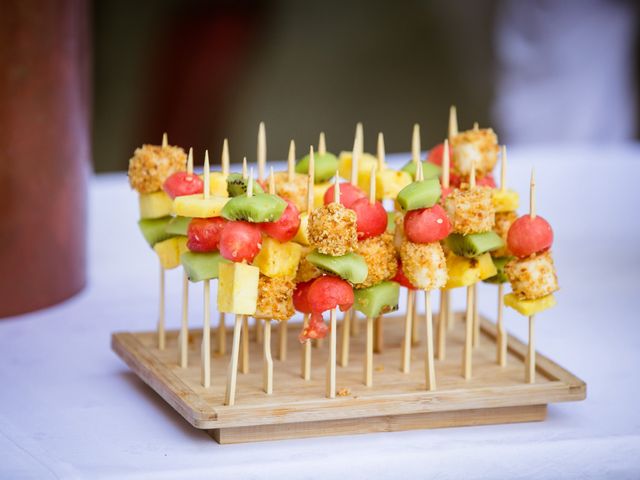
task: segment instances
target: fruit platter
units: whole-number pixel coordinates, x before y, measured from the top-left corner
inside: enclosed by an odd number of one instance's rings
[[[335,155],[327,151],[325,135],[299,159],[292,140],[285,170],[276,172],[267,163],[265,124],[259,126],[256,169],[243,159],[241,171],[231,173],[228,141],[224,140],[219,170],[212,169],[207,150],[201,174],[194,171],[194,153],[169,144],[166,133],[161,144],[138,147],[129,163],[129,184],[139,194],[140,232],[157,257],[159,266],[159,308],[156,329],[148,332],[119,332],[112,334],[112,348],[134,372],[194,427],[207,431],[219,444],[320,436],[544,420],[548,403],[584,400],[587,384],[535,350],[535,320],[556,303],[554,293],[559,287],[552,255],[553,229],[535,209],[536,181],[531,173],[528,212],[518,216],[519,193],[507,188],[507,153],[490,127],[458,131],[456,108],[451,107],[447,138],[422,157],[419,125],[414,125],[409,163],[395,170],[386,161],[383,134],[379,133],[376,155],[364,152],[362,124],[357,125],[352,150]],[[182,269],[182,314],[173,318],[165,314],[165,271]],[[514,308],[529,324],[526,344],[507,334],[503,308]],[[478,314],[478,282],[495,285],[496,311],[493,319]],[[202,282],[203,318],[198,319],[199,329],[190,328],[190,284]],[[451,290],[465,289],[466,310],[453,312]],[[492,172],[500,164],[499,186]],[[211,282],[217,282],[215,296],[211,291]]]

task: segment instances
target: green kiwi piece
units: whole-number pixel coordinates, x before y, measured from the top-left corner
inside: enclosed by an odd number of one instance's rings
[[[442,172],[442,168],[436,164],[426,161],[422,162],[423,169],[423,173],[424,179],[436,178],[441,176]],[[417,168],[417,163],[411,160],[401,168],[401,170],[410,174],[413,179],[415,179],[416,172]]]
[[[321,183],[326,181],[333,177],[338,169],[338,159],[334,154],[326,152],[328,153],[320,154],[316,153],[314,156],[314,183]],[[305,155],[296,165],[295,170],[297,173],[308,174],[309,164],[309,155]]]
[[[196,282],[218,278],[219,274],[219,265],[224,259],[219,252],[198,253],[194,252],[186,252],[181,255],[181,262],[188,277],[191,282]]]
[[[152,247],[159,242],[175,236],[175,235],[167,232],[166,228],[173,217],[168,216],[155,219],[142,219],[138,221],[139,228],[148,244]]]
[[[439,180],[435,178],[413,182],[403,188],[398,194],[397,199],[400,206],[406,211],[432,207],[437,203],[441,195],[441,188]]]
[[[287,202],[278,196],[268,194],[260,193],[251,197],[243,196],[237,196],[230,199],[222,209],[221,216],[228,220],[241,220],[256,223],[277,221],[282,215],[287,206]]]
[[[341,256],[332,256],[323,254],[315,250],[308,254],[306,258],[309,263],[326,272],[337,275],[353,284],[362,283],[367,278],[368,272],[368,268],[364,258],[357,254],[352,252]]]
[[[504,270],[505,265],[514,257],[507,256],[502,257],[493,257],[492,259],[497,271],[497,274],[482,281],[487,283],[498,284],[505,283],[509,281]]]
[[[171,219],[167,225],[165,231],[169,234],[174,235],[178,235],[187,236],[188,232],[188,227],[192,217],[176,216]]]
[[[392,281],[384,281],[367,288],[355,290],[354,308],[362,313],[369,318],[375,318],[382,314],[397,310],[399,297],[399,284]]]
[[[249,179],[243,178],[242,174],[236,172],[228,175],[227,180],[227,190],[230,197],[234,197],[244,195],[246,196],[248,180]],[[253,184],[253,189],[254,195],[262,193],[265,193],[263,189],[258,182],[254,181]]]
[[[394,233],[396,228],[395,217],[395,212],[387,212],[387,225],[386,232],[389,233]]]
[[[454,233],[450,234],[446,240],[446,245],[457,255],[469,258],[478,256],[490,251],[498,249],[504,246],[504,242],[496,232],[492,231],[465,235]]]

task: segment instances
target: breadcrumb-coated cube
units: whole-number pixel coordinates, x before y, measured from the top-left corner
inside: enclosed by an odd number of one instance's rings
[[[493,130],[489,129],[475,129],[464,131],[455,136],[451,139],[452,157],[452,166],[454,171],[461,175],[470,175],[473,163],[475,162],[476,176],[481,177],[491,172],[496,164],[499,149],[497,136]]]
[[[506,212],[497,212],[495,215],[495,220],[494,231],[501,237],[504,242],[504,246],[497,250],[492,251],[491,254],[494,257],[510,256],[511,254],[508,249],[507,242],[507,236],[510,227],[518,217],[517,212],[513,211],[508,211]]]
[[[400,252],[403,271],[405,275],[413,285],[420,289],[430,290],[439,289],[445,286],[448,276],[445,255],[439,242],[435,242],[423,244],[414,243],[407,240],[402,244]]]
[[[477,187],[462,189],[454,189],[446,198],[445,203],[445,207],[452,224],[452,230],[454,233],[467,234],[487,232],[493,229],[495,221],[495,213],[492,201],[491,189],[487,187]]]
[[[307,203],[307,188],[308,176],[304,174],[295,173],[292,181],[290,182],[288,178],[288,172],[278,172],[274,174],[276,191],[277,195],[294,203],[300,212],[306,211]]]
[[[258,285],[258,294],[256,311],[254,317],[259,318],[283,321],[290,319],[295,313],[293,302],[293,293],[295,286],[293,281],[282,278],[271,278],[264,275],[260,275]]]
[[[131,187],[141,193],[152,193],[162,190],[163,184],[167,177],[176,172],[185,170],[186,162],[186,154],[182,148],[175,146],[169,146],[165,147],[153,145],[145,145],[136,149],[133,156],[129,161],[128,176]]]
[[[314,250],[313,247],[303,246],[302,248],[301,255],[295,279],[295,283],[300,283],[305,282],[319,277],[323,274],[317,267],[309,262],[306,257],[310,252]]]
[[[383,281],[394,277],[397,271],[397,263],[396,252],[393,235],[389,233],[385,233],[375,237],[371,237],[358,242],[356,253],[363,257],[368,267],[368,275],[364,282],[354,285],[357,289],[369,287],[377,284]]]
[[[338,256],[344,255],[355,250],[357,244],[356,213],[340,204],[336,203],[331,203],[312,211],[309,217],[308,228],[308,233],[310,242],[319,252],[327,255]]]
[[[529,257],[522,259],[512,259],[504,268],[506,274],[511,284],[512,290],[517,297],[521,299],[531,300],[540,298],[550,294],[559,289],[558,284],[557,277],[551,253],[547,251],[541,254],[535,254]]]

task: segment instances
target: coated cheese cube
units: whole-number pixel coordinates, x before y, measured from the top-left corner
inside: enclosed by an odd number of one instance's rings
[[[532,300],[546,296],[558,290],[558,283],[553,260],[549,251],[544,253],[535,255],[522,259],[512,259],[505,267],[505,272],[510,281],[513,293],[520,299]]]

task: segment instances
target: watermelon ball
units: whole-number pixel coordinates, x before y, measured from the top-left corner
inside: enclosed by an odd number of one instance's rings
[[[220,253],[225,259],[237,262],[244,262],[251,263],[260,250],[262,237],[259,227],[255,224],[243,221],[233,221],[227,223],[222,230],[220,237],[219,246]]]
[[[285,199],[287,206],[280,218],[276,221],[259,223],[260,228],[264,233],[280,242],[286,242],[294,238],[300,226],[300,218],[299,211],[295,204],[289,200]]]
[[[204,182],[198,175],[190,174],[184,171],[180,171],[172,174],[166,179],[163,185],[164,190],[170,198],[174,199],[179,196],[189,195],[203,193],[204,189]]]
[[[491,174],[487,174],[487,175],[479,179],[477,179],[476,184],[478,186],[484,186],[489,187],[494,189],[496,188],[496,184],[494,179],[492,175]]]
[[[313,339],[320,339],[325,337],[328,332],[329,328],[324,322],[322,314],[318,313],[312,313],[310,317],[308,325],[304,327],[299,337],[299,341],[303,343],[308,340]]]
[[[187,246],[190,251],[203,253],[206,252],[212,252],[218,250],[221,233],[227,221],[220,217],[214,217],[212,218],[194,218],[190,221],[187,232]]]
[[[346,311],[351,307],[354,301],[354,294],[352,286],[348,282],[337,277],[329,276],[323,276],[314,280],[308,291],[307,296],[310,308],[313,313],[319,313],[339,307],[341,311]]]
[[[451,231],[451,224],[445,211],[438,203],[432,207],[408,211],[405,216],[404,223],[405,234],[410,241],[416,243],[430,243],[442,240],[448,236]]]
[[[427,161],[436,165],[441,166],[443,161],[444,143],[441,143],[433,147],[430,151],[429,150]]]
[[[553,232],[549,223],[543,218],[539,216],[532,218],[528,215],[523,215],[514,222],[508,231],[507,242],[508,249],[516,256],[522,258],[527,257],[535,253],[540,253],[546,251],[551,247],[553,240]]]
[[[358,199],[366,197],[366,193],[356,186],[346,182],[344,183],[340,183],[340,203],[347,208],[351,208],[351,205]],[[324,206],[334,202],[335,194],[335,185],[333,185],[324,193]]]
[[[311,313],[311,308],[308,301],[308,291],[315,279],[306,282],[302,282],[297,284],[293,293],[293,300],[294,308],[298,311],[302,313],[307,314]]]
[[[409,280],[405,275],[402,269],[402,264],[400,260],[398,260],[398,265],[396,275],[391,280],[398,283],[402,286],[411,290],[418,290]]]
[[[357,220],[357,230],[358,240],[362,240],[380,235],[386,231],[388,220],[387,212],[379,201],[371,204],[368,198],[360,198],[353,203],[349,208],[356,212]]]

